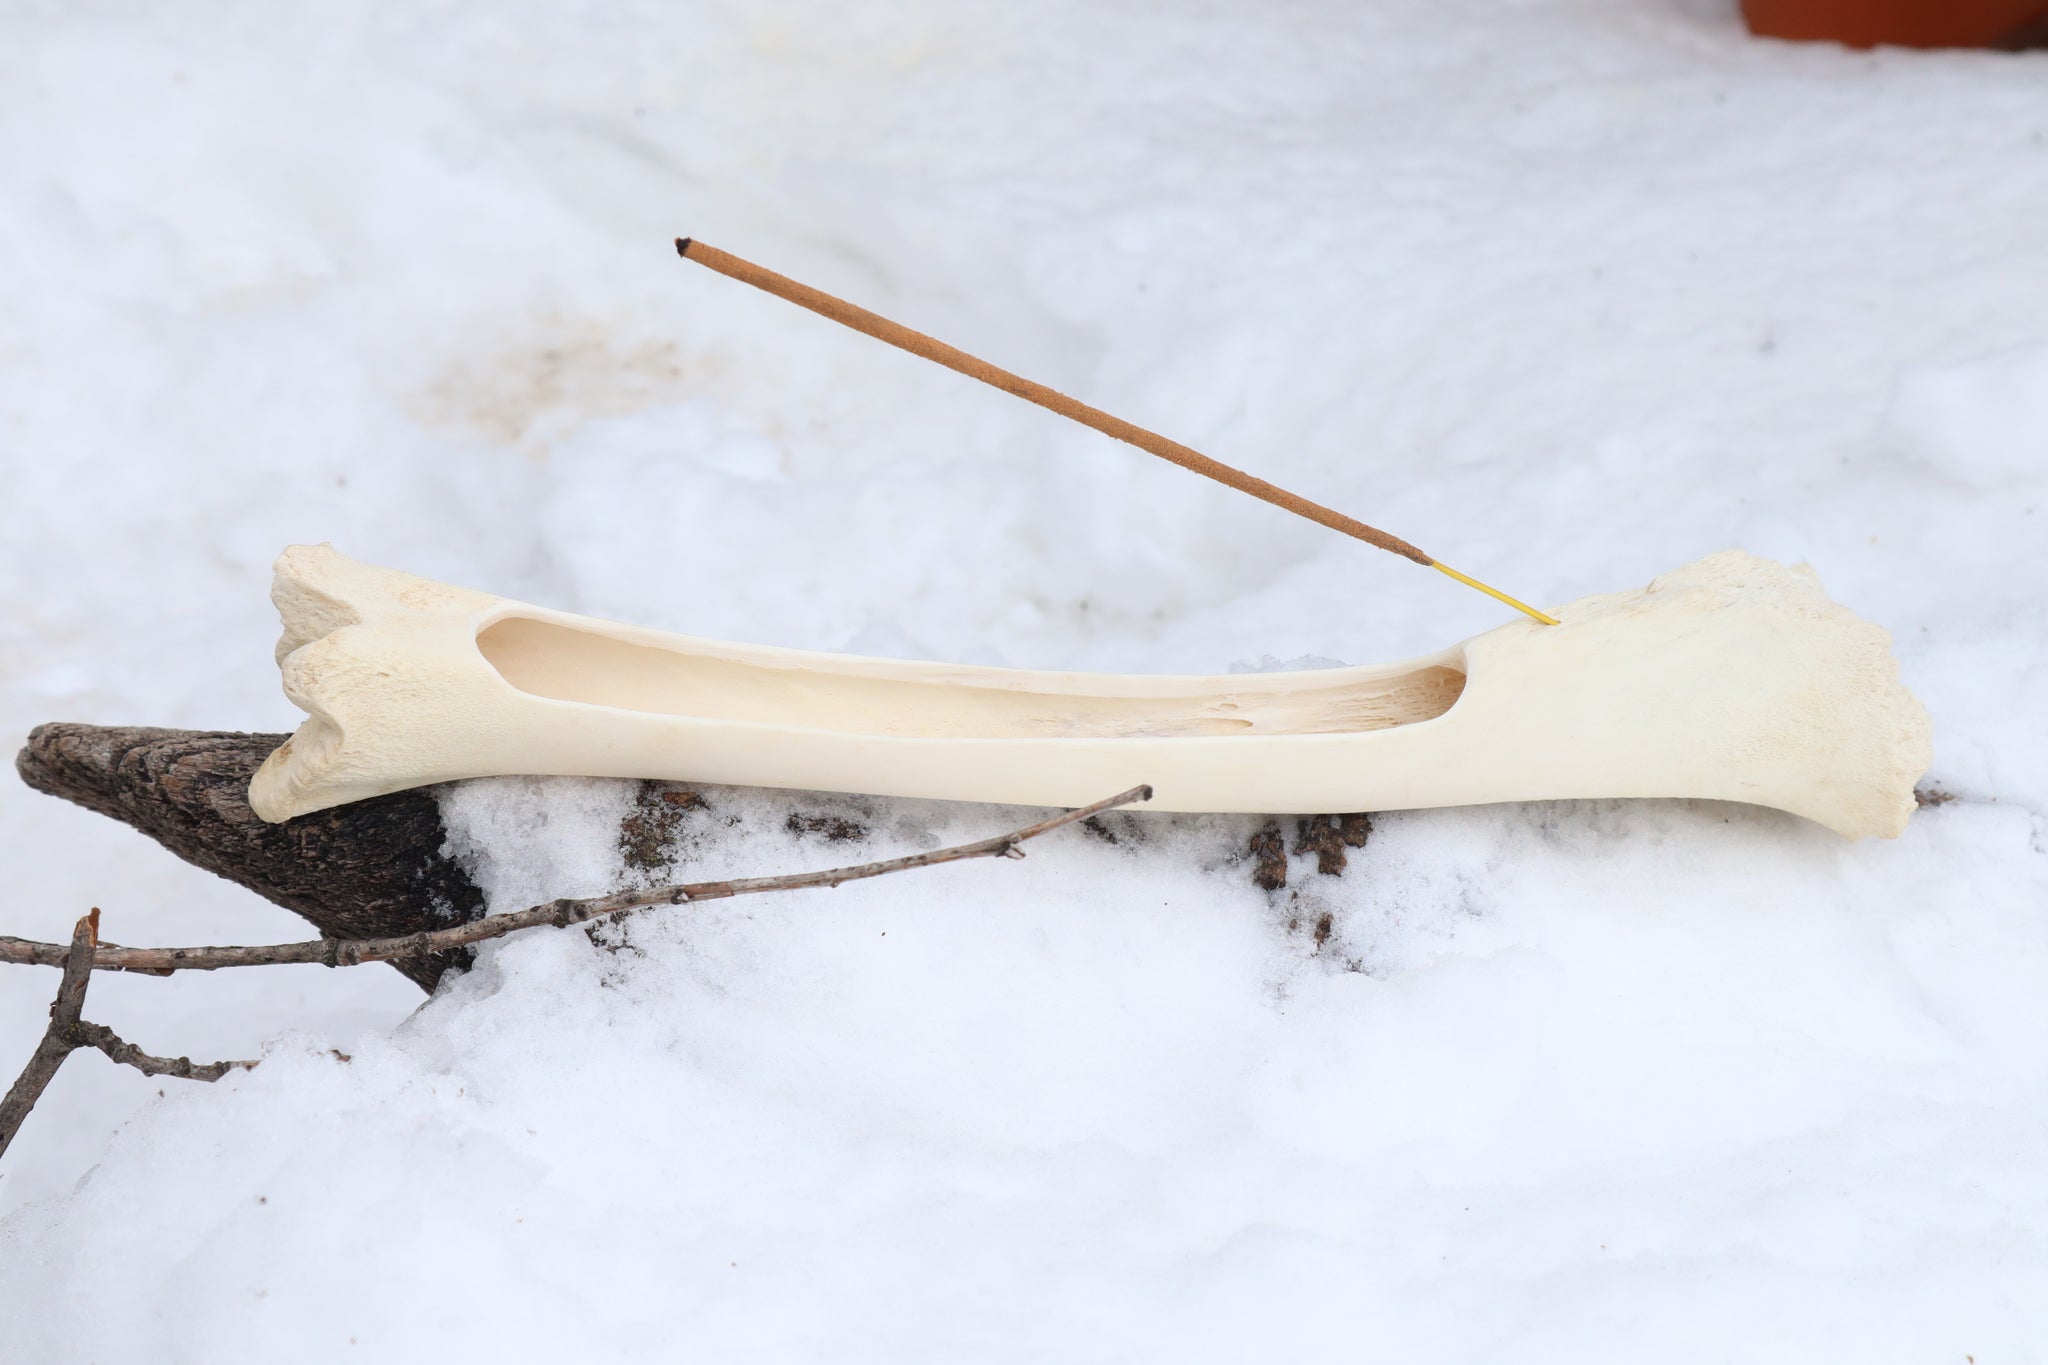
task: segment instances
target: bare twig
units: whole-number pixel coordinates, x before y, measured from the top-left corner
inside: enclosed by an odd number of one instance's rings
[[[193,1064],[188,1057],[166,1058],[146,1053],[107,1027],[80,1018],[93,969],[165,975],[175,971],[312,962],[342,966],[452,950],[535,926],[565,927],[643,909],[771,891],[826,887],[914,868],[983,857],[1023,858],[1022,842],[1125,804],[1150,799],[1151,787],[1143,786],[993,838],[903,857],[809,873],[686,884],[584,899],[560,899],[522,911],[483,918],[445,929],[392,938],[351,940],[329,938],[285,945],[144,949],[124,948],[98,941],[99,909],[78,920],[69,946],[0,936],[0,961],[61,966],[64,972],[51,1011],[51,1023],[25,1069],[0,1104],[0,1156],[4,1152],[70,1052],[90,1047],[145,1074],[214,1082],[233,1070],[255,1067],[254,1060]]]
[[[563,898],[516,912],[489,916],[460,925],[393,938],[351,940],[331,938],[276,945],[173,948],[131,948],[101,943],[91,957],[94,969],[164,974],[181,970],[212,970],[234,967],[317,963],[335,968],[463,947],[529,928],[545,926],[564,927],[651,907],[697,902],[765,892],[825,887],[907,870],[975,858],[1023,856],[1020,843],[1117,807],[1150,799],[1151,787],[1141,786],[996,837],[897,858],[807,873],[684,884],[578,899]],[[0,936],[0,962],[61,966],[68,960],[63,946]]]
[[[233,1070],[256,1066],[252,1060],[195,1064],[185,1057],[170,1059],[147,1054],[121,1038],[108,1027],[82,1020],[81,1012],[93,969],[100,911],[96,908],[78,921],[63,963],[63,977],[50,1010],[51,1022],[30,1060],[0,1104],[0,1156],[4,1154],[26,1118],[69,1055],[80,1048],[95,1048],[116,1062],[133,1067],[149,1075],[164,1075],[211,1082]]]
[[[76,922],[72,939],[63,959],[63,976],[50,1009],[50,1024],[20,1076],[0,1103],[0,1155],[4,1152],[76,1043],[70,1040],[70,1032],[78,1022],[92,970],[99,915],[97,907]]]
[[[95,1048],[115,1062],[132,1067],[148,1075],[214,1082],[233,1070],[253,1068],[259,1064],[253,1060],[229,1060],[200,1064],[193,1063],[189,1057],[165,1058],[149,1054],[120,1038],[110,1027],[86,1021],[81,1021],[73,1026],[72,1035],[79,1047]]]

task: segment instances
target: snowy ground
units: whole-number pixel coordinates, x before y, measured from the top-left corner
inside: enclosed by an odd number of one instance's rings
[[[1402,658],[1500,622],[1485,600],[673,260],[685,232],[839,291],[1382,525],[1537,601],[1624,588],[1725,545],[1816,565],[1835,596],[1887,626],[1937,729],[1934,781],[1959,799],[1920,814],[1900,842],[1850,845],[1787,816],[1671,802],[1390,815],[1342,881],[1307,879],[1334,919],[1324,952],[1200,841],[1135,852],[1071,833],[1030,858],[666,917],[612,955],[571,934],[511,941],[428,1004],[391,972],[299,969],[95,983],[91,1013],[158,1052],[267,1058],[221,1086],[159,1085],[82,1055],[67,1065],[0,1172],[0,1334],[9,1360],[1198,1359],[2022,1361],[2048,1359],[2048,573],[2040,546],[2048,456],[2048,55],[1863,54],[1747,42],[1719,0],[975,6],[9,6],[0,36],[0,732],[50,719],[281,730],[267,564],[294,540],[549,604],[721,637],[1039,666],[1209,672],[1261,657]],[[125,943],[283,940],[304,926],[111,823],[0,782],[7,931],[55,939],[90,904]],[[503,898],[603,881],[620,787],[472,787],[454,805]],[[0,1045],[9,1077],[41,1028],[52,973],[0,974]],[[960,809],[874,839],[874,853],[999,829],[1006,813]],[[760,871],[829,862],[848,852],[766,837],[730,854]]]

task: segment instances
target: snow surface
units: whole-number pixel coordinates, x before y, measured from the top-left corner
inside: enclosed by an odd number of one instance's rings
[[[1896,842],[1849,845],[1786,816],[1703,803],[1586,804],[1387,815],[1342,880],[1293,865],[1299,904],[1252,888],[1219,823],[1178,825],[1141,849],[1063,833],[1030,856],[643,920],[618,952],[566,933],[508,941],[427,1004],[392,972],[311,968],[95,982],[89,1013],[157,1052],[266,1058],[217,1087],[153,1082],[82,1055],[64,1068],[0,1173],[0,1354],[17,1361],[1179,1359],[2016,1361],[2048,1359],[2048,613],[2040,511],[2048,465],[2048,57],[1805,49],[1747,41],[1720,0],[1041,5],[12,5],[0,30],[0,729],[51,719],[285,730],[265,587],[270,558],[294,540],[562,607],[715,636],[1047,667],[1214,672],[1267,658],[1403,658],[1498,623],[1488,601],[673,260],[685,232],[814,281],[1364,517],[1537,601],[1621,589],[1726,545],[1817,565],[1834,595],[1887,626],[1936,726],[1938,805]],[[9,931],[54,939],[90,904],[125,943],[286,940],[304,926],[106,820],[0,785]],[[508,781],[461,789],[449,813],[501,903],[610,882],[626,786]],[[737,871],[789,870],[994,832],[1013,812],[930,808],[851,848],[769,831],[716,852]],[[46,969],[0,974],[0,1045],[25,1058],[55,983]],[[1302,909],[1333,916],[1318,952]]]

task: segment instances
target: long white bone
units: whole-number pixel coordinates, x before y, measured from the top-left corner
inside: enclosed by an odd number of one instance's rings
[[[288,548],[277,562],[274,596],[285,625],[278,651],[286,693],[310,718],[255,774],[249,801],[269,821],[438,781],[512,774],[636,777],[1066,807],[1149,782],[1155,810],[1321,813],[1563,798],[1692,797],[1752,803],[1801,814],[1847,836],[1898,835],[1914,806],[1913,785],[1931,758],[1928,716],[1900,683],[1886,632],[1827,599],[1814,574],[1730,550],[1660,577],[1644,589],[1583,599],[1556,610],[1556,627],[1517,620],[1436,655],[1404,663],[1290,673],[1198,677],[1090,675],[881,660],[703,640],[562,613],[355,562],[326,546]]]

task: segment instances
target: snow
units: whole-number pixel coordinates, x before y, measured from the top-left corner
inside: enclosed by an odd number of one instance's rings
[[[2036,344],[1958,362],[1910,371],[1901,377],[1890,413],[1901,453],[1934,474],[1958,480],[1975,491],[1994,492],[2011,485],[2024,498],[2029,482],[2039,484],[2043,433],[2048,431],[2048,344]]]
[[[267,564],[295,540],[523,599],[710,636],[1041,667],[1218,672],[1251,660],[1401,659],[1497,624],[1495,604],[674,260],[685,232],[814,282],[1379,524],[1509,591],[1547,603],[1628,587],[1726,545],[1816,566],[1835,597],[1885,625],[1936,726],[1935,805],[1895,843],[1848,844],[1784,815],[1701,803],[1597,803],[1385,815],[1342,879],[1295,859],[1290,890],[1269,897],[1234,862],[1246,821],[1153,822],[1144,843],[1049,835],[1028,857],[644,918],[610,951],[573,932],[509,940],[427,1003],[393,972],[311,968],[95,982],[88,1013],[156,1052],[265,1058],[215,1087],[152,1082],[84,1055],[69,1062],[0,1169],[0,1337],[19,1360],[804,1359],[2032,1360],[2048,1339],[2048,646],[2039,510],[2048,473],[2048,90],[2041,55],[1865,53],[1754,42],[1708,0],[1243,5],[418,7],[112,3],[13,7],[0,34],[0,730],[52,719],[281,730]],[[305,926],[107,821],[0,785],[9,932],[55,939],[91,904],[122,943],[283,941]],[[448,817],[500,906],[612,883],[630,784],[504,781],[457,790]],[[816,866],[996,832],[1019,812],[902,804],[850,846],[760,827],[701,856],[734,873]],[[55,981],[25,967],[0,975],[0,1043],[26,1058]]]

